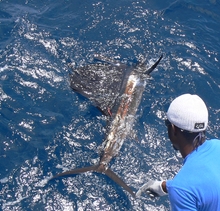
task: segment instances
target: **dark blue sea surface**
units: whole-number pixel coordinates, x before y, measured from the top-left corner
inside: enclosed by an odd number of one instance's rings
[[[136,63],[147,59],[146,68],[153,64],[161,54],[165,56],[148,81],[132,132],[124,144],[119,154],[111,163],[111,168],[135,191],[150,179],[170,179],[177,173],[182,164],[182,156],[174,151],[169,141],[163,119],[170,102],[177,96],[184,93],[195,93],[202,97],[208,106],[210,119],[207,134],[207,138],[220,137],[220,12],[220,0],[151,0],[145,1],[123,0],[114,1],[106,0],[45,1],[29,0],[0,0],[0,162],[0,209],[4,211],[54,210],[59,211],[107,210],[162,211],[170,210],[168,197],[153,199],[146,195],[135,199],[105,175],[94,173],[87,173],[57,180],[47,181],[51,176],[64,171],[97,163],[99,158],[98,148],[106,136],[106,119],[98,109],[88,100],[71,90],[69,83],[69,73],[71,69],[67,63],[67,59],[75,67],[93,63],[93,54],[98,53],[127,64]]]

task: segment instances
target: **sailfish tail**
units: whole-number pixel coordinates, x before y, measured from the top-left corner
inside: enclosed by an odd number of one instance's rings
[[[119,185],[122,187],[131,194],[134,199],[135,197],[135,195],[131,188],[118,176],[109,168],[104,172],[109,178],[110,178],[114,181]]]
[[[102,173],[106,174],[109,178],[116,182],[116,183],[122,187],[127,191],[135,198],[135,195],[131,188],[118,176],[109,168],[103,172],[98,169],[99,167],[99,165],[93,165],[95,166],[91,166],[82,168],[75,169],[61,173],[58,174],[52,177],[51,180],[59,177],[66,176],[70,176],[76,174],[83,173],[91,171],[96,171],[94,172]]]
[[[58,174],[52,177],[51,180],[59,177],[66,176],[70,176],[76,174],[83,173],[91,171],[96,171],[98,167],[98,165],[94,165],[94,166],[85,167],[83,168],[79,168],[68,171],[61,173]]]

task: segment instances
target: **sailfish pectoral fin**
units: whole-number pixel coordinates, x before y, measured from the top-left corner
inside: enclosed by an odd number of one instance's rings
[[[135,195],[131,188],[120,178],[109,168],[104,172],[109,178],[110,178],[114,181],[119,185],[122,187],[127,191],[133,196],[134,199],[135,197]]]
[[[96,171],[98,167],[98,165],[93,165],[95,166],[90,166],[82,168],[79,168],[68,171],[61,173],[58,174],[52,177],[51,179],[53,179],[64,176],[71,176],[71,175],[83,173],[91,171]]]
[[[154,63],[155,64],[151,66],[145,73],[146,74],[148,74],[149,75],[157,66],[163,57],[163,55],[161,55],[159,59]]]

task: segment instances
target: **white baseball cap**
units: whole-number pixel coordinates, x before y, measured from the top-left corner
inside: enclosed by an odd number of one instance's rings
[[[208,111],[206,106],[204,102],[198,95],[184,94],[183,94],[173,100],[170,105],[167,112],[167,117],[170,122],[179,128],[187,131],[194,132],[198,132],[206,130],[208,123]]]

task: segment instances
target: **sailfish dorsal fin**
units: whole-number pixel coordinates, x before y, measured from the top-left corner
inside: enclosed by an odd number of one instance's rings
[[[74,69],[73,73],[70,76],[70,85],[72,89],[91,100],[95,106],[99,108],[104,114],[108,115],[110,110],[111,111],[115,104],[117,99],[123,91],[124,86],[128,77],[127,77],[134,68],[124,64],[105,57],[100,55],[95,55],[95,59],[102,62],[98,62]],[[149,69],[145,70],[145,64],[143,63],[139,64],[137,68],[141,70],[140,74],[149,75],[156,67],[159,63],[163,56],[162,55]]]
[[[103,61],[104,58],[106,60],[103,62],[98,62],[74,69],[73,73],[70,76],[70,85],[72,89],[91,100],[95,106],[99,108],[103,113],[107,115],[114,105],[115,102],[120,93],[120,92],[127,66],[125,64],[117,63],[111,60],[112,59],[107,59],[103,57],[97,57],[96,55],[95,59]]]

